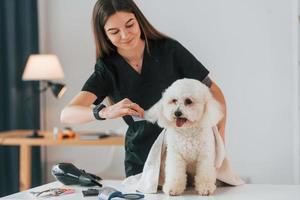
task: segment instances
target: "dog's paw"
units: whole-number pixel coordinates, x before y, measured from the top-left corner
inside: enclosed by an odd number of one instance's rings
[[[197,184],[196,187],[196,189],[199,194],[199,195],[206,196],[213,194],[213,193],[216,189],[216,185],[213,183],[200,183],[202,184]]]
[[[168,184],[165,184],[163,187],[163,192],[168,195],[174,196],[182,194],[184,191],[185,187],[180,185],[172,185],[172,186]]]

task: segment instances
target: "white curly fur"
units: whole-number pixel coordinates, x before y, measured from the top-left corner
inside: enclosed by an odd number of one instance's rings
[[[216,171],[214,166],[215,152],[214,135],[213,137],[212,127],[215,126],[222,117],[222,112],[221,107],[211,94],[208,87],[197,80],[191,79],[181,79],[174,82],[163,94],[162,99],[158,102],[145,113],[145,117],[148,121],[157,122],[159,126],[167,129],[166,139],[167,147],[167,152],[165,166],[165,178],[163,187],[163,191],[169,195],[180,195],[185,189],[187,181],[187,173],[192,175],[194,179],[195,188],[200,195],[210,195],[215,191]],[[180,122],[178,115],[181,119],[186,119],[186,123]],[[177,117],[174,115],[177,111]]]

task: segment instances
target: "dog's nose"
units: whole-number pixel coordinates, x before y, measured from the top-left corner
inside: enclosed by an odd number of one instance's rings
[[[178,110],[177,111],[176,110],[174,114],[177,118],[178,117],[182,116],[182,112]]]

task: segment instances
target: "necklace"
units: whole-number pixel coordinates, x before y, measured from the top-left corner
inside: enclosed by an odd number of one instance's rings
[[[135,69],[136,71],[140,73],[141,71],[143,60],[143,54],[141,57],[137,59],[133,59],[129,60],[130,59],[125,59],[129,64],[129,65]]]
[[[142,58],[139,58],[141,59],[129,61],[130,64],[134,67],[141,67],[142,63]]]
[[[141,40],[141,41],[140,45],[136,48],[135,52],[139,52],[138,54],[132,55],[127,57],[126,54],[122,56],[129,65],[136,71],[139,73],[141,73],[141,70],[143,62],[144,51],[145,45],[144,41]],[[122,52],[118,52],[121,54],[122,55]],[[128,53],[127,54],[128,56]],[[142,54],[139,54],[140,53]]]

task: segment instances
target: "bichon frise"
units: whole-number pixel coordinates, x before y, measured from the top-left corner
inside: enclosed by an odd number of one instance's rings
[[[193,177],[193,181],[196,189],[200,195],[210,195],[216,190],[216,170],[214,165],[215,153],[214,135],[212,131],[212,127],[216,126],[219,121],[223,116],[220,104],[215,100],[210,92],[208,87],[199,81],[194,79],[188,79],[184,78],[176,81],[164,92],[160,101],[158,102],[145,113],[145,117],[148,121],[157,122],[160,127],[167,129],[166,139],[167,149],[165,164],[163,191],[169,195],[178,195],[184,192],[187,182],[187,173]]]

